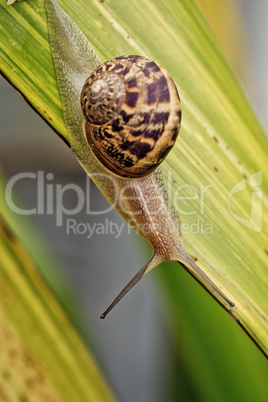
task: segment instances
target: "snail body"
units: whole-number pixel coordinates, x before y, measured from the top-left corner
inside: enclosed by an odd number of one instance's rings
[[[155,172],[175,143],[180,130],[181,114],[181,103],[176,87],[168,73],[155,62],[144,57],[134,55],[132,56],[122,56],[108,61],[97,68],[86,81],[81,93],[81,106],[85,118],[83,126],[84,135],[97,160],[105,167],[107,173],[113,176],[120,193],[119,207],[127,216],[128,222],[144,237],[150,242],[154,249],[159,249],[161,245],[173,226],[179,228],[178,217],[168,211],[170,206],[166,202],[167,197],[159,169]],[[169,261],[174,260],[168,251],[171,241],[162,250],[163,260]],[[181,235],[176,240],[176,245],[181,244]]]
[[[173,146],[179,133],[181,118],[181,104],[176,87],[168,73],[154,62],[141,56],[122,56],[109,61],[103,64],[94,71],[86,81],[81,93],[81,106],[85,118],[83,128],[85,138],[96,159],[104,168],[109,180],[113,179],[112,187],[114,194],[121,193],[117,203],[117,208],[122,211],[126,220],[145,238],[151,243],[154,249],[159,242],[159,237],[167,236],[167,227],[175,225],[179,229],[178,216],[168,213],[169,206],[166,202],[167,198],[159,166]],[[110,194],[111,198],[110,202],[114,205],[114,196]],[[166,260],[171,260],[165,250]]]
[[[178,261],[229,304],[234,305],[217,287],[194,262],[195,259],[186,252],[183,246],[179,217],[168,197],[161,175],[160,165],[170,151],[177,138],[181,122],[181,103],[176,87],[168,73],[155,62],[141,56],[121,56],[102,64],[83,34],[55,0],[45,0],[47,12],[51,48],[62,102],[64,119],[68,130],[71,147],[81,164],[107,199],[127,222],[153,246],[153,253],[151,258],[122,291],[102,315],[102,320],[125,294],[150,270],[164,261]]]

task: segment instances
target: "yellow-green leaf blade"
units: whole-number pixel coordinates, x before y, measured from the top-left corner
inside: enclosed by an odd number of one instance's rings
[[[110,401],[114,400],[93,359],[82,343],[72,325],[53,297],[31,260],[19,242],[1,218],[0,223],[0,288],[1,292],[0,315],[1,338],[0,347],[1,352],[0,363],[1,376],[0,383],[4,400],[25,400],[78,401]]]

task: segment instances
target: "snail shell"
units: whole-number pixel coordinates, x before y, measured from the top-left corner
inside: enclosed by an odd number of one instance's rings
[[[87,141],[94,154],[101,163],[114,174],[127,178],[136,178],[148,175],[163,161],[174,144],[179,133],[181,118],[181,105],[179,96],[175,85],[168,73],[155,62],[141,56],[122,56],[106,62],[95,70],[86,81],[81,94],[81,105],[85,117],[84,128],[84,134]]]

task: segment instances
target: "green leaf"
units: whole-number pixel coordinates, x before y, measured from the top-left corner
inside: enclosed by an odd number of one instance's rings
[[[1,292],[0,315],[0,369],[1,373],[0,384],[0,392],[1,400],[62,401],[110,401],[114,400],[97,367],[93,358],[82,343],[77,333],[47,287],[31,259],[22,246],[1,217],[0,218],[0,286]]]
[[[178,86],[183,106],[183,121],[180,137],[175,148],[163,165],[164,172],[170,172],[166,179],[174,202],[181,215],[186,249],[198,258],[198,264],[207,274],[235,304],[232,314],[264,352],[268,354],[268,305],[267,301],[268,285],[267,261],[268,257],[267,212],[267,140],[232,72],[223,57],[215,40],[195,3],[189,0],[171,1],[150,0],[145,2],[140,0],[134,2],[118,0],[100,2],[83,0],[63,0],[60,4],[85,35],[102,61],[124,54],[142,54],[154,59],[167,69]],[[29,1],[8,7],[1,2],[0,9],[0,70],[27,99],[43,118],[64,138],[69,138],[62,119],[61,106],[49,47],[45,13],[42,1]],[[187,201],[181,197],[190,197]]]

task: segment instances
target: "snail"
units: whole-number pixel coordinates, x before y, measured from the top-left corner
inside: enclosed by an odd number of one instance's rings
[[[167,194],[164,187],[159,166],[166,157],[175,143],[180,129],[181,119],[181,102],[175,85],[167,71],[153,61],[141,56],[132,55],[118,57],[99,66],[89,77],[84,84],[81,94],[81,104],[84,116],[83,132],[87,142],[95,157],[115,179],[118,187],[124,195],[121,200],[121,207],[125,212],[128,221],[144,238],[150,242],[154,250],[151,259],[138,273],[103,314],[101,318],[105,317],[118,301],[150,270],[164,261],[179,261],[198,274],[216,290],[216,288],[200,270],[183,247],[179,218],[175,211],[167,200]],[[218,293],[226,299],[218,289]]]
[[[171,150],[177,138],[181,122],[181,103],[175,84],[166,70],[153,61],[142,56],[131,55],[117,57],[102,64],[83,34],[71,19],[59,6],[55,0],[45,0],[48,17],[50,42],[63,108],[64,119],[70,135],[70,144],[78,159],[107,199],[131,226],[152,245],[153,251],[152,257],[140,270],[99,318],[103,319],[118,302],[145,274],[164,261],[178,261],[199,278],[231,307],[235,306],[195,263],[196,259],[188,254],[183,246],[179,217],[172,205],[163,182],[160,165]]]

